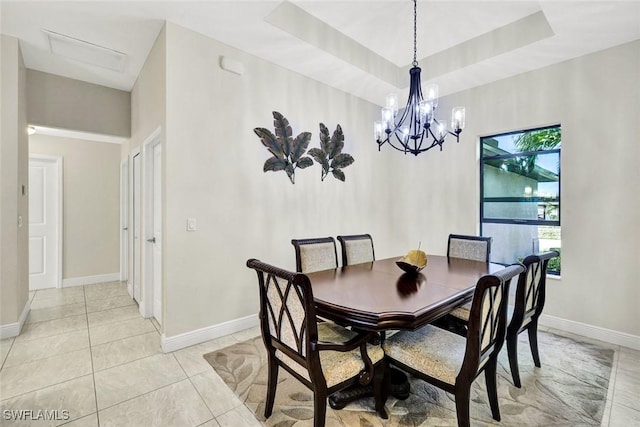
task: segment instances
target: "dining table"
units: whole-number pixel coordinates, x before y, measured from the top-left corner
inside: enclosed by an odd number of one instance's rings
[[[430,255],[426,266],[419,272],[405,272],[395,263],[403,257],[399,256],[309,273],[305,273],[311,284],[317,316],[358,330],[379,332],[383,338],[386,330],[414,330],[435,321],[458,307],[472,300],[478,278],[502,270],[504,265],[444,256]],[[341,409],[353,400],[373,395],[373,387],[368,385],[337,392],[329,397],[330,406],[334,409]],[[392,370],[391,394],[401,399],[409,395],[409,384],[405,374]]]
[[[399,256],[310,273],[306,273],[311,284],[318,316],[361,330],[381,332],[391,329],[415,330],[438,319],[459,306],[471,301],[478,279],[484,275],[494,273],[504,268],[503,265],[437,255],[430,255],[426,266],[422,271],[414,273],[406,273],[395,263],[403,257]]]

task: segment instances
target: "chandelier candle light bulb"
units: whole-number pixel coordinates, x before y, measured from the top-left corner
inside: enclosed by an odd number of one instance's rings
[[[410,77],[409,95],[406,106],[400,114],[397,94],[391,94],[386,97],[386,105],[381,111],[381,121],[374,121],[374,137],[380,150],[382,146],[387,143],[396,150],[417,155],[437,146],[442,150],[442,145],[447,135],[453,135],[459,143],[459,136],[465,125],[465,107],[456,107],[452,109],[451,130],[448,130],[446,121],[441,121],[435,118],[435,111],[437,107],[439,90],[438,85],[432,83],[425,86],[426,97],[423,97],[420,75],[421,69],[418,65],[417,56],[417,0],[413,0],[414,6],[414,53]]]

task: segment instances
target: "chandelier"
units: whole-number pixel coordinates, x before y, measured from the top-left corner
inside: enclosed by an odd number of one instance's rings
[[[417,0],[413,0],[414,6],[413,60],[410,72],[410,81],[408,101],[398,120],[396,120],[399,111],[397,94],[391,94],[386,97],[386,107],[381,110],[381,121],[374,122],[374,135],[380,151],[382,145],[387,143],[396,150],[417,155],[437,146],[441,149],[447,135],[453,135],[459,143],[459,136],[465,125],[465,107],[456,107],[452,108],[451,130],[447,130],[447,122],[434,118],[438,102],[438,85],[430,84],[425,87],[426,98],[423,96],[420,77],[421,69],[418,65],[417,56]]]

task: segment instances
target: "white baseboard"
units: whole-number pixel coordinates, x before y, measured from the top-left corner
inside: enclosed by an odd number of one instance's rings
[[[120,273],[109,273],[111,274],[106,274],[91,276],[78,277],[63,279],[62,284],[63,288],[66,287],[79,286],[84,285],[101,283],[105,282],[118,281],[120,280]]]
[[[637,350],[640,350],[640,336],[629,334],[595,326],[543,314],[539,317],[539,325],[545,326],[572,333],[613,344],[622,346]]]
[[[5,325],[0,325],[0,339],[15,337],[19,335],[25,322],[30,310],[31,299],[28,299],[19,318],[17,322]]]
[[[163,352],[167,353],[201,343],[210,340],[218,338],[250,328],[259,325],[258,314],[253,314],[245,317],[236,319],[196,330],[173,336],[167,337],[163,334],[161,338],[161,344]]]

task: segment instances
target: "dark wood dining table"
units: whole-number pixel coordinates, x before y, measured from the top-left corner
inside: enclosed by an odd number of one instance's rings
[[[480,277],[504,269],[503,265],[439,256],[429,255],[427,266],[417,274],[404,273],[395,263],[402,257],[396,257],[311,273],[307,273],[312,286],[317,313],[321,317],[364,330],[381,332],[390,329],[413,330],[432,322],[459,306],[471,300],[477,282]]]

